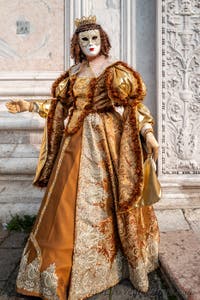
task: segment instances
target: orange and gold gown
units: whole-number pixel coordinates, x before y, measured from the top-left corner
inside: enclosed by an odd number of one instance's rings
[[[142,103],[145,93],[145,87],[139,74],[122,62],[118,61],[107,67],[97,78],[78,77],[79,67],[75,66],[57,79],[52,88],[53,98],[48,115],[37,169],[34,184],[41,187],[47,187],[36,221],[23,253],[17,280],[17,291],[22,294],[36,296],[46,300],[82,300],[111,287],[115,285],[124,278],[129,278],[135,288],[146,293],[148,286],[148,273],[158,267],[158,252],[159,234],[157,222],[152,206],[141,205],[143,186],[143,161],[145,157],[141,142],[140,130],[145,123],[152,123],[153,119],[147,109]],[[118,113],[118,106],[123,107],[123,114]],[[67,121],[67,126],[63,125],[66,117]]]

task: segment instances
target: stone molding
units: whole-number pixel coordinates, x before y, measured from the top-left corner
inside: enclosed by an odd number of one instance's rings
[[[25,97],[29,97],[33,96],[33,99],[39,95],[41,97],[49,96],[52,83],[60,74],[62,72],[54,72],[50,71],[40,72],[28,72],[24,71],[16,72],[10,72],[0,71],[0,101],[8,98],[13,96],[18,97],[22,96]]]
[[[121,0],[121,30],[120,38],[121,38],[120,42],[121,56],[121,60],[126,61],[129,65],[134,66],[136,65],[136,46],[135,48],[136,40],[136,31],[135,33],[136,27],[136,15],[135,17],[136,11],[136,0],[132,1],[133,0]]]

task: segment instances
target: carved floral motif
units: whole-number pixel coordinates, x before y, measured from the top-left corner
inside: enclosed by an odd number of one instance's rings
[[[162,166],[162,174],[174,174],[183,173],[185,174],[200,173],[200,114],[200,22],[200,4],[199,0],[163,0],[162,3],[162,102],[162,120],[163,124],[162,135],[162,147],[163,151]]]

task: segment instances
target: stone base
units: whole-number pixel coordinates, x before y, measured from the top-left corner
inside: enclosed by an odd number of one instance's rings
[[[6,222],[10,219],[12,215],[16,214],[35,214],[37,211],[44,194],[44,189],[39,189],[32,186],[32,182],[34,175],[5,175],[0,177],[0,204],[1,208],[0,213],[0,222]],[[168,215],[178,210],[200,209],[200,188],[196,185],[191,185],[186,186],[172,183],[170,184],[162,184],[162,198],[154,207],[162,220],[162,210],[168,211]]]
[[[196,208],[200,208],[200,188],[199,179],[194,180],[194,178],[186,178],[182,180],[178,180],[177,178],[168,178],[170,179],[164,181],[160,180],[162,188],[162,198],[154,207],[157,209],[181,209]]]
[[[5,111],[5,106],[1,104],[0,113],[0,182],[0,222],[6,222],[10,220],[13,215],[17,214],[21,215],[28,214],[36,214],[44,192],[41,190],[33,187],[32,183],[38,159],[41,140],[42,138],[44,124],[44,120],[36,114],[33,114],[26,112],[20,114],[12,115]]]
[[[22,215],[26,214],[31,215],[36,214],[38,210],[41,201],[44,193],[44,190],[36,188],[32,186],[32,182],[33,176],[25,176],[27,177],[19,176],[13,176],[5,176],[2,178],[0,178],[0,208],[1,206],[0,215],[0,222],[7,222],[11,219],[13,215],[17,214]]]

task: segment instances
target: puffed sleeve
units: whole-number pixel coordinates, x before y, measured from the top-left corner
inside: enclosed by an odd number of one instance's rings
[[[47,117],[51,102],[52,99],[49,99],[45,100],[36,100],[32,101],[33,105],[33,109],[30,111],[37,112],[42,118],[46,118]]]
[[[142,131],[142,129],[150,128],[154,125],[154,119],[151,114],[149,110],[143,103],[139,103],[137,106],[137,117],[139,126],[139,130]]]
[[[150,127],[154,124],[154,120],[149,111],[147,107],[143,104],[143,100],[146,95],[146,87],[144,83],[140,74],[126,65],[122,62],[115,64],[107,78],[107,84],[110,98],[115,106],[119,105],[136,107],[136,115],[138,123],[139,131],[143,128]]]
[[[136,105],[140,102],[142,101],[146,94],[146,88],[142,78],[139,73],[129,67],[124,63],[120,62],[112,67],[107,77],[107,82],[108,94],[114,105],[124,105],[122,106],[131,105]]]

